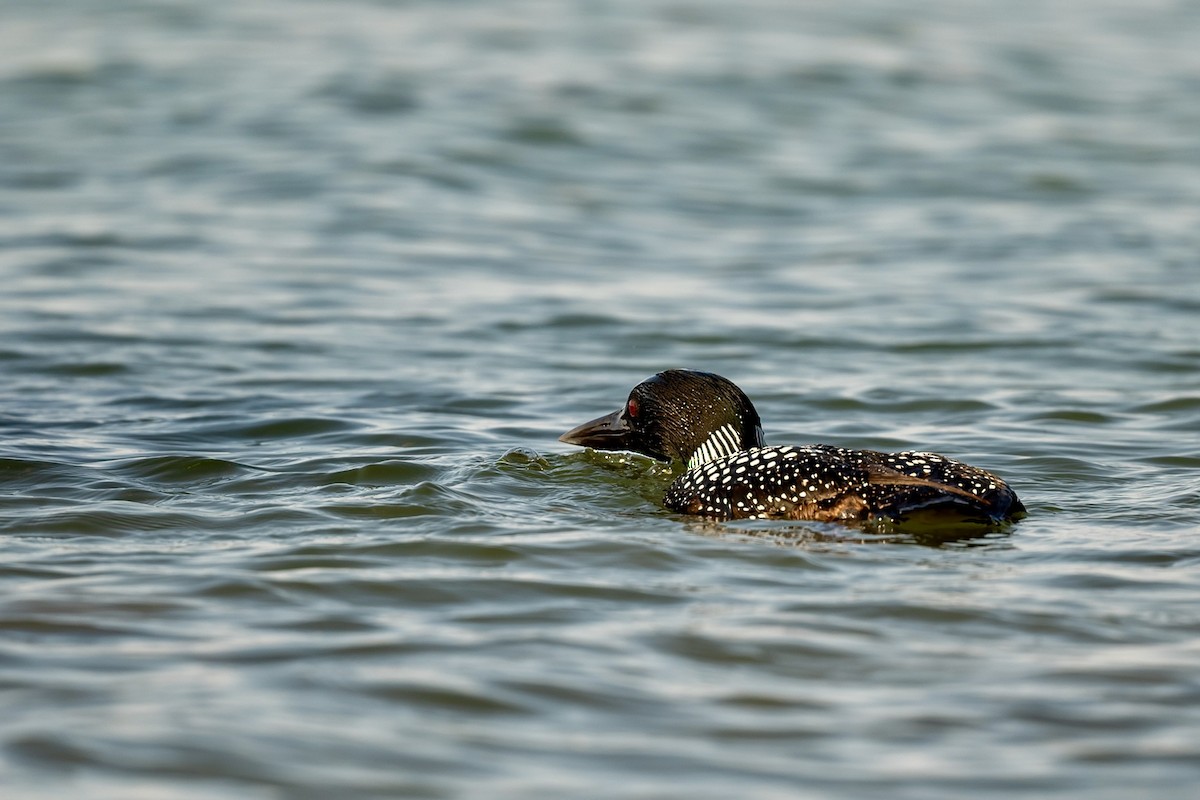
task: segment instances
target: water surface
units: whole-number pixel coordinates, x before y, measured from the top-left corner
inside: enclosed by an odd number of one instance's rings
[[[1193,797],[1200,774],[1200,139],[1200,7],[1194,3],[710,2],[58,2],[6,0],[0,33],[0,403],[0,773],[5,797],[768,798]],[[873,536],[832,526],[712,525],[670,515],[657,503],[670,472],[638,456],[585,453],[555,442],[566,428],[616,407],[639,379],[679,365],[727,374],[755,399],[770,442],[935,450],[998,471],[1018,489],[1031,516],[1009,530],[964,541]]]

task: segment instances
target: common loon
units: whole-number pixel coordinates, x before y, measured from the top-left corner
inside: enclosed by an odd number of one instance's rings
[[[731,381],[712,373],[688,370],[664,370],[634,387],[622,409],[571,429],[559,441],[601,450],[634,451],[662,461],[681,461],[688,467],[667,489],[663,502],[672,511],[720,520],[775,519],[851,522],[881,521],[904,522],[912,516],[996,523],[1025,516],[1025,508],[1007,483],[987,471],[931,453],[910,451],[895,453],[847,449],[828,445],[765,446],[760,417],[748,397]]]

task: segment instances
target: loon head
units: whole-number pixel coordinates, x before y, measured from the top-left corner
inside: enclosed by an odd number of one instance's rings
[[[760,416],[746,395],[731,381],[711,373],[688,370],[669,370],[657,374],[634,387],[623,407],[612,413],[585,423],[562,435],[559,441],[595,449],[632,451],[665,461],[680,460],[693,468],[714,459],[764,444]]]

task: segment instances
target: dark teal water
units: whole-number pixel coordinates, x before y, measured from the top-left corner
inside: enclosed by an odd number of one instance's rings
[[[1194,798],[1200,775],[1200,38],[1196,2],[350,2],[2,1],[0,15],[0,787],[3,798],[1066,798]],[[640,378],[674,365],[713,370],[737,380],[758,404],[770,442],[932,449],[1000,472],[1020,491],[1031,516],[1006,532],[966,541],[871,536],[831,526],[707,525],[668,514],[657,503],[669,473],[641,457],[584,453],[555,442],[562,430],[616,407]]]

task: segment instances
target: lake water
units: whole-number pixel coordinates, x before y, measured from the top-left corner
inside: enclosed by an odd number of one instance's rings
[[[401,2],[1,0],[0,34],[0,792],[6,798],[912,798],[1188,798],[1200,783],[1200,36],[1197,2],[742,2]],[[1031,516],[1006,530],[969,540],[870,535],[829,525],[705,524],[666,513],[658,502],[670,473],[640,456],[583,452],[555,441],[568,427],[617,407],[634,383],[669,366],[719,371],[755,399],[770,442],[934,450],[999,472],[1018,490]]]

